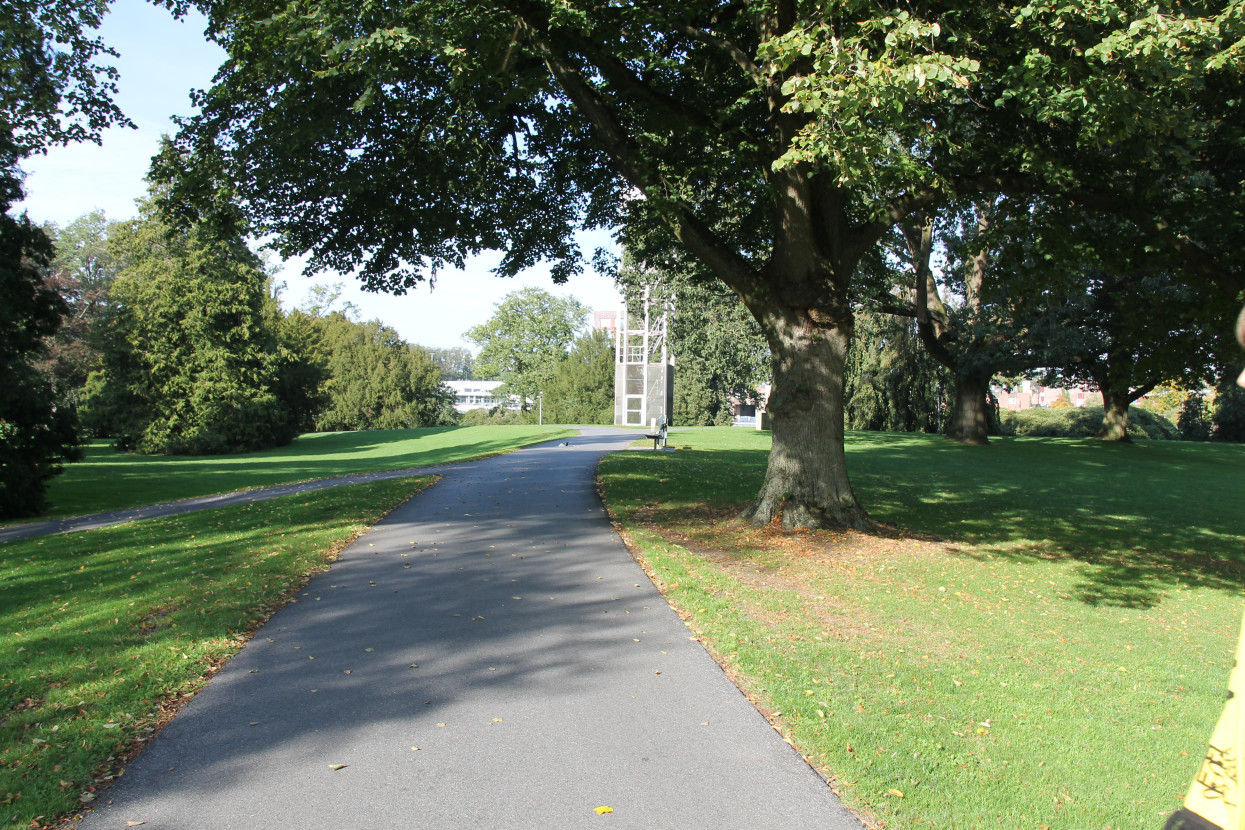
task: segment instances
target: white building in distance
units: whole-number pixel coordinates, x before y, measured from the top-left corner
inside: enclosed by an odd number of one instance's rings
[[[520,408],[518,399],[514,396],[504,399],[497,397],[496,390],[504,383],[501,381],[459,380],[443,381],[443,385],[451,389],[455,395],[454,407],[459,413],[477,409],[492,409],[504,404],[507,409],[516,410]]]

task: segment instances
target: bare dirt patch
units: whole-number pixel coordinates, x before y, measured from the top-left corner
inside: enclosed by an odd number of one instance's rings
[[[708,561],[744,586],[764,591],[783,591],[797,593],[805,605],[805,612],[814,616],[825,634],[839,639],[875,635],[867,615],[857,606],[834,596],[834,585],[890,582],[893,578],[882,570],[916,558],[946,556],[951,546],[933,537],[919,536],[883,526],[876,534],[845,530],[784,530],[778,522],[760,528],[737,518],[743,505],[717,506],[698,505],[673,508],[650,504],[637,510],[630,516],[635,525]],[[747,616],[771,626],[780,626],[789,621],[783,611],[748,605]]]

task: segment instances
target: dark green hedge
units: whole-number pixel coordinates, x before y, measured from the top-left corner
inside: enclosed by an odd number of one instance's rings
[[[1091,407],[1053,409],[1036,408],[1018,411],[1003,410],[1001,414],[1001,434],[1009,436],[1052,437],[1095,437],[1102,426],[1104,411],[1102,407]],[[1179,440],[1178,429],[1169,420],[1138,407],[1130,407],[1128,434],[1135,440]]]

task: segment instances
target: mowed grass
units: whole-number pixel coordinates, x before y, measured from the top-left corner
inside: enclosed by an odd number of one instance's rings
[[[673,603],[751,697],[873,826],[897,828],[1156,828],[1181,803],[1222,707],[1243,607],[1245,532],[1238,515],[1245,497],[1245,451],[1242,447],[1154,442],[1119,447],[1089,440],[1004,439],[984,448],[958,446],[935,436],[849,433],[848,462],[858,497],[890,531],[879,535],[753,529],[732,518],[758,488],[765,469],[768,435],[723,429],[671,434],[674,453],[631,452],[607,457],[600,470],[607,501]]]
[[[264,452],[219,456],[146,456],[116,452],[107,441],[92,441],[86,448],[85,460],[70,465],[50,483],[48,517],[73,516],[347,474],[431,466],[477,459],[576,434],[565,428],[525,426],[478,426],[304,434],[288,446]]]
[[[327,567],[338,551],[386,512],[432,482],[431,476],[328,489],[310,494],[41,539],[0,544],[0,824],[23,827],[48,823],[94,799],[94,790],[122,772],[127,758],[230,656],[237,652],[252,631],[313,574]]]

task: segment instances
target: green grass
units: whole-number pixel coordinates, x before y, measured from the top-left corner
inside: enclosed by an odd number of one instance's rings
[[[426,477],[330,489],[305,495],[36,540],[0,544],[0,823],[24,827],[80,808],[82,795],[117,774],[128,749],[154,732],[177,703],[201,686],[211,671],[240,648],[248,634],[312,574],[325,568],[339,549],[392,508],[434,480]]]
[[[1006,439],[985,448],[962,447],[932,436],[854,433],[848,437],[848,460],[857,494],[876,519],[909,534],[871,537],[848,534],[756,532],[737,523],[707,520],[698,498],[725,511],[753,496],[764,470],[768,436],[740,430],[678,433],[678,453],[619,453],[601,465],[606,495],[676,605],[710,646],[812,761],[831,775],[847,803],[884,826],[910,828],[1155,828],[1180,804],[1222,706],[1241,616],[1245,540],[1237,514],[1245,494],[1245,451],[1241,447],[1157,442],[1120,447],[1087,440]]]
[[[50,483],[48,517],[72,516],[346,474],[438,465],[476,459],[575,434],[573,430],[531,426],[484,426],[305,434],[288,446],[264,452],[222,456],[146,456],[116,452],[105,440],[90,443],[84,461],[73,464]]]

